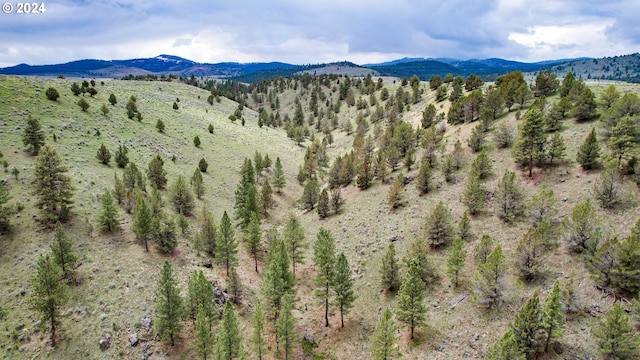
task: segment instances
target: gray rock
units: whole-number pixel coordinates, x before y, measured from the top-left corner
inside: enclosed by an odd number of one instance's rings
[[[99,343],[100,349],[104,351],[105,350],[109,348],[111,344],[110,342],[111,338],[111,334],[107,333],[103,338],[99,340]]]
[[[145,329],[149,332],[152,332],[152,326],[153,322],[151,317],[146,315],[140,319],[140,323],[141,327]]]
[[[139,340],[137,334],[138,333],[134,333],[130,335],[129,335],[128,339],[131,347],[135,347],[138,344]]]
[[[212,268],[212,262],[210,258],[206,257],[202,260],[201,266],[205,267],[206,268]]]

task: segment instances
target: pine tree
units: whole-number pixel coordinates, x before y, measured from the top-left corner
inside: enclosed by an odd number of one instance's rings
[[[623,196],[622,182],[617,168],[608,168],[601,172],[598,178],[593,185],[593,194],[600,204],[602,208],[609,209],[613,208],[622,200]]]
[[[231,221],[225,210],[220,222],[220,227],[216,237],[216,257],[218,261],[225,264],[227,277],[229,274],[230,265],[236,265],[237,261],[237,242],[235,238],[235,232],[231,223]]]
[[[45,137],[40,122],[36,119],[29,116],[26,124],[24,128],[24,131],[22,139],[24,145],[27,146],[27,150],[33,155],[38,155],[40,150],[45,144]]]
[[[524,354],[520,350],[517,342],[511,329],[511,324],[509,324],[509,328],[498,341],[491,346],[487,351],[485,356],[485,360],[525,360],[526,358]]]
[[[483,148],[474,160],[471,166],[471,170],[470,171],[469,176],[477,175],[482,181],[487,178],[493,174],[493,167],[490,159],[486,153],[486,152]]]
[[[515,156],[517,162],[525,163],[529,171],[529,177],[532,177],[533,166],[537,163],[541,163],[545,156],[544,148],[547,141],[547,136],[544,130],[544,119],[540,111],[535,107],[531,107],[525,114],[524,120],[520,127],[520,136],[516,143]]]
[[[545,352],[549,352],[549,346],[552,339],[557,339],[563,336],[562,329],[563,317],[561,313],[561,306],[562,306],[559,282],[556,278],[552,291],[546,299],[543,307],[542,326],[546,334],[545,347]]]
[[[487,234],[483,234],[481,238],[479,243],[474,247],[474,260],[478,266],[485,263],[487,259],[493,248],[493,240],[491,236]]]
[[[524,201],[524,190],[521,185],[517,182],[515,173],[510,171],[506,170],[502,178],[498,184],[494,192],[495,198],[496,214],[506,222],[511,222],[515,220],[523,214],[525,206]]]
[[[341,328],[344,328],[344,315],[348,314],[356,298],[353,287],[354,287],[354,281],[351,277],[351,270],[346,256],[341,252],[337,257],[332,286],[335,294],[335,305],[339,308],[341,321]]]
[[[179,214],[185,215],[189,214],[193,211],[194,205],[194,201],[193,196],[188,186],[187,186],[185,178],[181,175],[179,175],[173,184],[170,190],[171,202],[174,207],[175,211]]]
[[[126,190],[123,180],[118,177],[116,172],[116,174],[114,174],[114,183],[113,196],[116,200],[119,206],[121,204],[125,198],[126,194]]]
[[[395,247],[393,243],[390,243],[388,247],[387,251],[382,261],[381,274],[382,280],[382,284],[383,288],[393,292],[398,289],[400,285],[399,272],[399,265],[396,258]]]
[[[424,306],[424,297],[426,289],[424,282],[420,279],[419,266],[416,262],[412,262],[409,267],[404,280],[403,280],[398,293],[398,299],[396,311],[396,316],[398,320],[406,325],[410,330],[410,339],[414,340],[414,331],[417,326],[421,326],[425,324],[425,317],[428,309]]]
[[[479,124],[474,127],[470,136],[468,139],[468,145],[474,153],[479,152],[482,148],[484,144],[486,135],[485,131],[483,128],[482,124]]]
[[[563,224],[566,230],[564,238],[566,243],[572,251],[579,253],[587,252],[589,255],[594,253],[600,240],[601,232],[598,225],[599,221],[589,199],[586,201],[576,204],[572,210],[571,217],[563,219]]]
[[[504,120],[496,126],[496,130],[494,135],[493,140],[498,148],[505,149],[503,148],[508,148],[512,145],[514,140],[513,130]]]
[[[261,189],[261,200],[260,202],[263,216],[268,217],[268,211],[273,208],[274,204],[274,200],[273,199],[271,186],[268,178],[265,178],[262,184]]]
[[[577,154],[577,162],[580,163],[583,169],[587,170],[591,169],[596,166],[598,157],[600,156],[600,147],[597,140],[594,126],[591,131],[587,137],[584,142],[579,148]]]
[[[52,257],[55,263],[62,269],[63,275],[68,274],[75,266],[77,262],[77,257],[73,252],[72,247],[73,243],[71,239],[70,240],[59,222],[55,224],[54,235],[54,241],[50,246]]]
[[[218,311],[215,309],[212,301],[213,297],[213,288],[201,270],[194,270],[189,276],[187,286],[187,296],[185,310],[188,314],[187,315],[193,320],[196,327],[195,323],[198,319],[200,309],[203,313],[205,317],[207,326],[210,330],[212,329],[214,320],[218,317]]]
[[[107,165],[108,167],[111,158],[111,154],[104,144],[103,143],[99,149],[98,149],[96,157],[103,165]]]
[[[466,255],[466,252],[463,248],[463,243],[461,237],[456,237],[453,241],[452,249],[446,260],[447,268],[447,274],[450,276],[455,288],[459,285],[459,276],[460,270],[464,267]]]
[[[286,184],[286,178],[285,178],[280,159],[278,156],[276,159],[275,166],[273,172],[273,184],[276,189],[277,193],[280,194],[285,186]]]
[[[416,237],[410,246],[409,250],[404,259],[405,264],[407,267],[415,261],[418,265],[421,280],[428,286],[436,283],[439,279],[439,277],[437,269],[429,257],[429,253],[430,247],[425,238],[421,237]]]
[[[638,265],[640,262],[640,238],[634,234],[628,237],[617,246],[613,248],[614,265],[610,271],[611,286],[616,289],[621,293],[634,294],[638,294],[640,290],[640,273],[638,270]]]
[[[473,234],[471,222],[467,211],[464,211],[458,223],[458,227],[456,235],[461,238],[462,242],[469,242],[475,238],[475,235]]]
[[[534,195],[529,202],[527,208],[528,206],[529,219],[533,226],[537,226],[538,223],[545,221],[551,223],[555,222],[558,212],[556,201],[553,190],[544,184],[543,185],[539,192]]]
[[[109,96],[108,100],[112,106],[116,104],[117,103],[117,99],[115,95],[112,92]]]
[[[334,214],[338,215],[340,208],[344,205],[344,201],[341,195],[341,191],[340,188],[336,188],[331,191],[330,202],[331,208],[334,210]]]
[[[106,188],[101,197],[101,210],[98,215],[98,219],[99,228],[104,231],[112,231],[119,226],[118,211],[110,192]]]
[[[156,318],[155,323],[159,333],[164,338],[168,337],[172,346],[175,344],[175,336],[180,332],[182,325],[180,321],[182,317],[183,307],[183,300],[180,295],[180,291],[170,263],[166,260],[161,269],[155,291],[155,308]]]
[[[476,296],[476,302],[481,305],[487,308],[494,308],[500,306],[503,301],[506,284],[507,266],[501,247],[498,245],[487,257],[486,262],[479,264],[474,283],[474,292]]]
[[[13,211],[9,206],[5,206],[10,199],[11,198],[8,187],[4,182],[0,181],[0,235],[4,234],[9,231],[10,227],[10,222],[9,218]]]
[[[216,347],[217,359],[222,360],[227,360],[240,359],[244,358],[244,353],[242,343],[242,335],[239,328],[239,323],[232,306],[230,302],[225,302],[223,309],[221,324],[216,337]]]
[[[405,202],[403,192],[403,186],[404,186],[403,182],[404,176],[401,173],[393,182],[390,187],[388,191],[387,198],[387,202],[390,207],[394,209],[404,205]]]
[[[154,156],[148,165],[147,176],[153,187],[160,189],[166,185],[167,181],[166,176],[166,172],[163,168],[164,162],[159,155]]]
[[[246,232],[245,237],[245,245],[248,251],[252,256],[254,260],[255,270],[257,274],[258,271],[258,258],[262,252],[261,235],[260,223],[257,214],[253,213],[252,217]]]
[[[327,217],[330,210],[330,205],[328,192],[326,188],[323,188],[323,189],[320,193],[317,206],[317,211],[320,218],[323,218]]]
[[[292,291],[295,281],[290,269],[290,264],[289,259],[284,242],[277,237],[274,237],[269,244],[269,256],[267,265],[263,275],[262,292],[268,304],[269,308],[273,309],[277,318],[277,315],[280,310],[282,302],[282,297]]]
[[[599,348],[599,353],[608,359],[638,359],[638,349],[640,346],[640,340],[637,334],[629,323],[629,319],[620,303],[616,303],[611,310],[608,311],[604,319],[600,319],[596,325],[592,329],[592,333],[597,338],[596,342]]]
[[[304,263],[304,253],[308,245],[305,238],[304,231],[298,218],[294,214],[290,213],[288,216],[283,232],[284,242],[288,253],[291,259],[292,271],[293,276],[295,279],[296,269],[296,264],[300,264]]]
[[[206,160],[207,159],[202,158],[199,160],[198,167],[199,171],[205,173],[207,173],[206,172],[208,168],[208,164]]]
[[[566,148],[563,137],[557,132],[553,134],[553,135],[549,141],[547,149],[547,154],[546,156],[549,160],[549,165],[553,167],[553,161],[554,159],[559,161],[563,160],[566,155]]]
[[[513,322],[509,327],[521,353],[525,354],[528,358],[532,358],[537,353],[543,349],[546,335],[543,326],[543,311],[541,307],[537,292],[534,292],[525,305],[519,311],[516,315]]]
[[[73,190],[70,179],[65,173],[69,170],[63,164],[56,150],[48,145],[44,145],[41,149],[35,163],[33,186],[33,190],[38,199],[35,205],[41,209],[41,221],[46,224],[50,224],[60,221],[64,221],[68,219],[69,215],[69,205],[73,203],[71,199]]]
[[[425,235],[429,242],[431,247],[440,247],[448,245],[451,242],[455,235],[455,231],[452,223],[450,210],[447,208],[441,200],[432,210],[426,222],[426,235]]]
[[[367,154],[365,154],[364,158],[358,169],[358,173],[356,181],[358,187],[362,190],[366,189],[370,186],[373,177],[373,173],[372,169],[370,156]]]
[[[315,205],[318,201],[319,195],[319,187],[318,183],[316,179],[311,179],[304,187],[302,198],[300,200],[303,205],[305,209],[314,210]]]
[[[212,353],[213,341],[213,337],[211,329],[209,325],[209,320],[202,306],[199,306],[195,320],[195,324],[194,329],[195,334],[194,344],[196,348],[196,353],[204,359],[202,360],[207,360],[208,356]]]
[[[216,246],[217,228],[213,216],[207,207],[204,205],[202,206],[201,215],[202,221],[200,230],[193,240],[195,241],[194,248],[198,251],[203,250],[209,254],[214,255],[216,251]]]
[[[388,360],[400,357],[400,353],[396,341],[395,334],[397,330],[397,327],[392,318],[392,313],[387,307],[382,314],[370,339],[370,344],[371,360]]]
[[[29,300],[29,307],[39,313],[42,323],[49,323],[51,332],[50,338],[52,346],[56,346],[55,335],[59,319],[61,315],[60,311],[62,306],[66,303],[69,297],[69,291],[67,285],[62,280],[64,274],[62,269],[58,266],[53,258],[48,255],[40,255],[37,261],[35,274],[30,280],[33,287],[33,291]]]
[[[485,204],[486,200],[486,189],[482,186],[479,175],[472,173],[470,173],[464,188],[463,193],[463,197],[462,201],[467,205],[468,212],[473,215],[477,214],[481,211]]]
[[[293,344],[295,340],[295,327],[296,323],[295,319],[291,313],[293,306],[293,299],[290,293],[282,298],[282,309],[276,321],[275,327],[276,329],[276,338],[278,349],[282,347],[284,351],[284,359],[288,360],[293,350]]]
[[[257,211],[257,198],[247,200],[247,197],[252,195],[254,196],[258,193],[255,190],[255,177],[254,168],[251,161],[247,158],[245,158],[240,171],[241,179],[236,188],[235,194],[234,215],[234,220],[239,221],[241,224],[248,225],[248,221],[250,220],[250,211],[246,211],[246,205],[248,204],[252,206],[255,202],[255,211]],[[249,189],[253,187],[253,191]],[[246,224],[243,221],[246,220]]]
[[[331,234],[328,230],[321,228],[314,243],[314,262],[316,269],[316,276],[314,279],[314,284],[317,288],[315,295],[321,298],[325,304],[325,327],[329,327],[328,315],[329,317],[330,290],[333,284],[335,269],[334,267],[336,262],[335,253],[335,242]]]
[[[164,253],[170,253],[174,251],[177,246],[177,234],[175,221],[173,219],[161,217],[154,217],[153,219],[154,229],[153,234],[153,238],[157,245],[160,250]]]
[[[116,150],[114,158],[118,167],[122,168],[126,167],[129,162],[128,155],[128,149],[123,145],[119,145],[119,148]]]
[[[227,291],[229,295],[229,300],[235,304],[239,304],[243,293],[241,280],[237,272],[235,264],[232,264],[229,271],[226,281]]]
[[[145,246],[145,249],[148,253],[148,240],[153,232],[153,221],[151,211],[141,192],[137,191],[135,195],[135,203],[133,211],[132,229],[138,240],[143,242]]]
[[[433,181],[432,176],[433,178],[433,172],[431,167],[428,162],[423,161],[420,167],[419,172],[415,180],[416,182],[416,187],[420,194],[425,194],[429,192],[432,186]]]
[[[583,92],[579,96],[574,105],[572,111],[572,115],[578,120],[586,120],[590,119],[596,115],[597,104],[595,100],[595,96],[589,88],[585,88]]]
[[[264,315],[261,303],[259,299],[254,307],[253,316],[253,329],[251,337],[251,342],[253,346],[254,350],[257,354],[257,359],[262,360],[264,347],[266,341],[263,335],[264,329]]]
[[[205,192],[205,186],[204,188],[203,178],[200,169],[196,168],[190,179],[190,183],[193,189],[194,194],[195,194],[198,199],[201,199]]]

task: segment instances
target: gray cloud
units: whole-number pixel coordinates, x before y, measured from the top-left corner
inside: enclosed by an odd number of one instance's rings
[[[528,61],[579,56],[607,56],[636,52],[640,41],[640,28],[634,16],[640,12],[640,2],[616,0],[604,2],[592,0],[539,1],[511,0],[473,1],[466,0],[426,1],[335,0],[313,1],[286,0],[208,1],[150,1],[114,0],[81,1],[60,0],[46,3],[47,11],[43,14],[0,14],[0,65],[59,63],[81,58],[119,59],[137,57],[151,57],[165,52],[203,62],[234,61],[282,61],[296,63],[312,63],[347,60],[359,63],[383,61],[406,56],[469,58],[500,57]]]

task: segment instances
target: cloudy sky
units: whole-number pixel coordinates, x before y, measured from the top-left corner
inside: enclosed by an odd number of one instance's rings
[[[0,66],[12,66],[20,63],[49,64],[87,58],[102,59],[125,59],[170,54],[201,62],[249,62],[280,61],[299,64],[316,63],[348,60],[360,64],[386,61],[404,57],[446,57],[463,59],[499,57],[522,61],[534,61],[585,56],[596,57],[630,54],[640,50],[640,1],[636,0],[370,0],[215,0],[208,1],[128,0],[45,0],[45,14],[16,14],[16,1],[11,13],[0,13]]]

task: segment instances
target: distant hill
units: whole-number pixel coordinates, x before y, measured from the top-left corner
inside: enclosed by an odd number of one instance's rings
[[[568,71],[573,71],[578,78],[616,80],[635,82],[640,81],[640,54],[635,54],[598,59],[585,58],[549,60],[535,63],[527,63],[498,58],[462,60],[447,58],[403,58],[381,63],[360,65],[347,62],[339,62],[326,64],[298,65],[279,62],[251,63],[223,62],[214,64],[197,62],[176,56],[163,54],[155,57],[123,60],[101,60],[89,59],[51,65],[34,65],[20,64],[12,67],[0,68],[0,74],[15,75],[48,76],[93,77],[118,78],[130,75],[161,75],[223,77],[243,82],[250,83],[277,76],[285,77],[306,71],[313,75],[330,73],[354,76],[363,76],[369,73],[376,76],[410,77],[415,74],[425,81],[433,75],[444,76],[449,73],[465,77],[471,74],[479,75],[486,81],[494,80],[497,76],[517,70],[533,74],[548,68],[559,76],[563,76]]]

